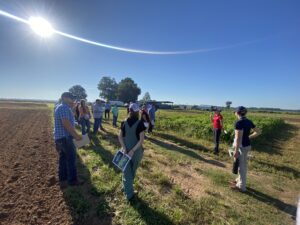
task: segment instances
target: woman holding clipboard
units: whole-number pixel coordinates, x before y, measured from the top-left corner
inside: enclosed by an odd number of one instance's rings
[[[129,117],[123,122],[121,126],[121,130],[119,136],[119,141],[122,147],[122,151],[130,157],[131,159],[124,172],[122,177],[123,185],[124,192],[128,201],[131,201],[134,197],[134,192],[133,185],[136,172],[140,162],[142,159],[144,150],[142,146],[144,141],[146,128],[141,120],[139,120],[139,107],[135,102],[129,106]]]

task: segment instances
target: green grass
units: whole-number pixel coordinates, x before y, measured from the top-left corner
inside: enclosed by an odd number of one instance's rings
[[[273,127],[269,134],[255,144],[254,158],[250,161],[249,194],[244,194],[233,192],[228,188],[228,181],[234,178],[231,172],[231,161],[228,157],[226,152],[217,157],[211,154],[212,144],[210,140],[192,136],[187,137],[190,131],[187,127],[182,130],[177,129],[172,133],[166,128],[159,125],[159,132],[147,139],[145,143],[145,154],[138,171],[134,186],[139,193],[136,200],[132,205],[127,202],[122,192],[121,172],[112,165],[111,161],[119,145],[116,137],[118,130],[111,127],[110,123],[104,122],[105,131],[93,137],[90,145],[78,151],[78,168],[80,178],[86,181],[82,187],[74,188],[68,188],[63,194],[72,211],[75,224],[148,224],[225,224],[262,224],[291,224],[295,222],[291,218],[294,213],[295,206],[281,196],[282,191],[296,193],[299,182],[299,167],[297,159],[299,153],[289,149],[283,154],[284,149],[277,149],[278,145],[294,137],[296,131],[289,127],[283,127],[292,133],[288,135],[280,135],[272,133]],[[172,180],[170,176],[189,176],[189,173],[196,173],[203,181],[199,187],[192,187],[196,190],[204,189],[203,193],[198,198],[186,192],[185,184]],[[158,121],[169,121],[169,118],[190,118],[190,124],[195,124],[202,118],[208,118],[208,113],[168,111],[158,111]],[[122,109],[120,113],[119,122],[126,118],[126,112]],[[260,115],[255,114],[255,121],[260,124]],[[221,146],[225,152],[228,144],[223,142]],[[270,125],[269,121],[280,121],[270,117],[266,126]],[[267,139],[272,144],[265,149]],[[291,155],[296,159],[288,159],[287,155]],[[206,124],[208,119],[204,119]],[[172,175],[169,171],[174,171]]]

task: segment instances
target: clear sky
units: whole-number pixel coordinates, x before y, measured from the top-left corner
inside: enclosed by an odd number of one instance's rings
[[[97,85],[102,76],[112,76],[118,81],[127,76],[133,78],[142,89],[142,96],[147,90],[154,100],[169,100],[183,104],[201,104],[224,105],[226,100],[230,100],[237,105],[300,109],[300,0],[253,0],[249,1],[233,0],[208,1],[156,0],[149,1],[81,0],[47,0],[0,0],[0,9],[26,19],[37,15],[46,18],[58,30],[92,40],[129,48],[163,51],[216,48],[244,43],[231,48],[186,55],[145,55],[122,52],[90,45],[56,35],[43,40],[26,25],[0,15],[0,97],[11,98],[58,99],[61,93],[76,84],[81,84],[87,91],[89,100],[93,101],[99,94]]]

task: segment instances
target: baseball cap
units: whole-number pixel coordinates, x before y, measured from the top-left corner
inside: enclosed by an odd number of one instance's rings
[[[131,103],[129,107],[129,110],[134,112],[138,112],[139,110],[139,105],[136,103]]]
[[[247,109],[243,106],[240,106],[236,108],[235,112],[237,112],[239,114],[246,114],[247,113]]]
[[[61,96],[61,98],[69,98],[73,100],[75,100],[76,99],[74,95],[70,92],[64,92]]]

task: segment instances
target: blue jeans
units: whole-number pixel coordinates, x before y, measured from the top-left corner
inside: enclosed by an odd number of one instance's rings
[[[60,182],[67,181],[70,183],[77,181],[77,177],[76,158],[76,148],[73,142],[73,138],[70,136],[71,137],[66,137],[61,139],[55,140],[56,148],[59,154],[59,180]]]
[[[215,143],[214,151],[215,153],[219,153],[219,146],[221,133],[221,129],[214,128],[213,130],[214,138],[214,145]]]
[[[84,135],[90,131],[90,121],[85,119],[86,118],[81,118],[80,121],[80,123],[82,131],[82,135]]]
[[[97,133],[99,128],[101,127],[102,123],[102,118],[95,118],[94,125],[94,130],[93,131],[95,135]]]
[[[118,117],[117,116],[113,116],[113,126],[117,126],[117,121]]]

